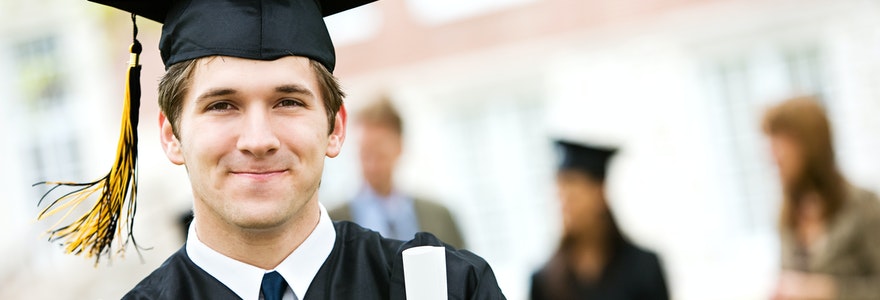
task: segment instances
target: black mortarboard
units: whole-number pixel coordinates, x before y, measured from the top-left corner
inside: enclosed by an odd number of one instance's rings
[[[303,56],[319,62],[332,72],[335,66],[335,52],[323,17],[366,4],[376,0],[165,0],[150,1],[138,0],[90,0],[132,13],[133,24],[136,15],[164,23],[159,47],[166,69],[175,63],[207,56],[227,56],[260,60],[272,60],[287,56]],[[133,40],[130,50],[132,55],[127,76],[121,134],[113,167],[105,176],[95,181],[82,183],[61,181],[49,181],[37,183],[54,186],[42,197],[41,202],[58,187],[65,186],[75,188],[51,202],[40,214],[39,218],[74,208],[96,194],[97,198],[90,211],[67,226],[54,227],[49,233],[50,241],[63,240],[66,252],[97,257],[109,253],[112,240],[119,236],[126,236],[125,244],[130,240],[134,243],[132,232],[137,190],[137,129],[140,100],[140,72],[139,55],[142,50],[137,38],[137,27],[134,23]]]
[[[139,0],[88,0],[115,7],[164,24],[159,47],[166,68],[178,62],[206,56],[219,55],[261,60],[271,60],[291,55],[308,57],[321,63],[332,72],[335,66],[335,52],[323,18],[376,0],[268,0],[252,1],[230,0],[147,1]]]
[[[601,181],[605,179],[609,161],[618,150],[614,148],[580,144],[561,140],[556,142],[557,151],[559,158],[558,170],[576,170],[584,172]]]

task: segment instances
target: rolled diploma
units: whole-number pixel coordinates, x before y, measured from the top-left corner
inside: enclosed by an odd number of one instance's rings
[[[446,269],[445,248],[437,246],[419,246],[402,251],[406,297],[409,300],[447,300],[447,286]]]

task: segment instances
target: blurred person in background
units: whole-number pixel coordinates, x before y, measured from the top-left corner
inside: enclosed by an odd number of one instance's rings
[[[815,98],[802,97],[787,100],[769,109],[763,118],[763,130],[769,139],[773,156],[779,172],[783,195],[779,224],[781,243],[781,273],[774,292],[774,299],[880,299],[880,203],[875,195],[848,183],[837,168],[830,125],[825,112]]]
[[[328,212],[332,219],[351,221],[380,233],[385,237],[408,241],[418,232],[423,231],[432,233],[445,242],[458,248],[464,247],[464,243],[458,227],[448,209],[436,203],[404,194],[393,185],[394,172],[402,152],[402,144],[403,124],[401,116],[388,98],[384,97],[364,108],[356,116],[355,122],[361,130],[360,153],[362,173],[365,183],[353,200]]]
[[[563,236],[558,250],[545,266],[532,276],[531,300],[600,299],[669,299],[664,273],[657,255],[633,245],[621,232],[608,205],[605,192],[605,181],[608,162],[617,150],[559,141],[557,145],[561,158],[556,177],[556,183],[563,216]]]

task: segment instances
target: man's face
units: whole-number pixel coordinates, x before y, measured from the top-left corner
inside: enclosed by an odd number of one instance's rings
[[[562,170],[557,173],[556,182],[558,197],[561,202],[564,232],[577,235],[595,224],[601,219],[606,209],[602,184],[581,171],[573,170]]]
[[[336,122],[336,129],[328,135],[328,122],[315,73],[306,58],[290,56],[272,61],[264,61],[227,57],[217,57],[200,60],[193,74],[192,83],[183,101],[179,122],[179,138],[172,134],[171,125],[164,116],[160,116],[162,143],[167,155],[172,162],[185,165],[192,185],[196,213],[198,218],[208,218],[244,229],[268,229],[283,225],[299,215],[305,205],[317,200],[317,192],[322,173],[324,157],[335,157],[339,153],[345,134],[345,108],[340,109]]]
[[[387,125],[375,122],[361,122],[360,156],[362,167],[363,176],[372,186],[385,185],[391,178],[397,161],[401,153],[402,148],[400,135],[393,129]]]

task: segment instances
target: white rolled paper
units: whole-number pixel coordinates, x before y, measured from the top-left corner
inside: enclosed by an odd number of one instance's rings
[[[402,251],[403,261],[406,295],[407,300],[447,300],[447,286],[446,269],[445,248],[437,246],[419,246]]]

